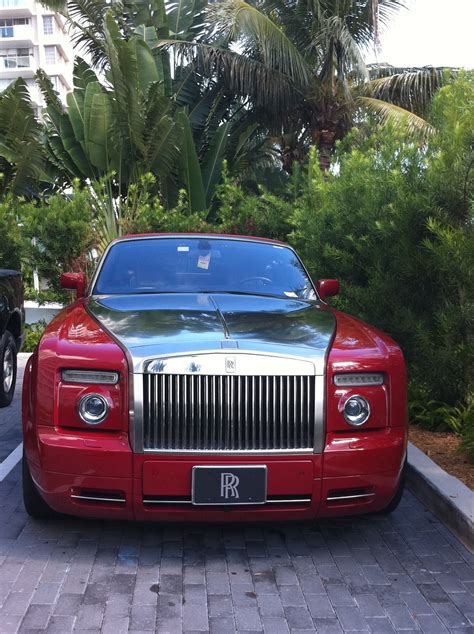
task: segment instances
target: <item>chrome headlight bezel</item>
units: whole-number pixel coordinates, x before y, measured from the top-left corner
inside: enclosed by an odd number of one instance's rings
[[[359,427],[365,424],[369,420],[371,411],[370,404],[368,400],[363,396],[358,394],[354,394],[349,396],[345,402],[344,405],[343,413],[345,421],[350,425],[355,427]],[[351,403],[355,403],[359,408],[360,412],[356,414],[348,412],[348,407]]]
[[[79,399],[78,408],[78,414],[82,421],[88,425],[92,426],[101,424],[107,419],[110,408],[108,401],[102,394],[94,393],[87,393]],[[87,404],[93,399],[98,399],[103,406],[103,410],[99,415],[92,414],[86,410]]]

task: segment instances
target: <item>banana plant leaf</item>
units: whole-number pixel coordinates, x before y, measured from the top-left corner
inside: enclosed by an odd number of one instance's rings
[[[179,174],[186,190],[191,211],[196,212],[204,211],[207,209],[206,196],[201,169],[198,158],[192,132],[187,115],[183,110],[177,113],[176,118],[181,128],[183,137],[182,146],[182,153],[179,165]]]

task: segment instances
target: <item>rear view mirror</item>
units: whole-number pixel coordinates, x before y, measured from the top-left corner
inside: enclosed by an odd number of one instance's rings
[[[317,291],[320,298],[323,302],[327,297],[334,296],[338,294],[340,289],[340,285],[339,280],[335,279],[322,279],[317,281],[316,286]]]
[[[68,272],[64,273],[60,276],[60,284],[62,288],[70,290],[75,290],[77,299],[83,298],[85,291],[86,283],[86,279],[84,273],[78,273]]]

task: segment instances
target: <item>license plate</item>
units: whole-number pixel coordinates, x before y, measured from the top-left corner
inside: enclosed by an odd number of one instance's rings
[[[267,466],[241,466],[237,467],[221,466],[194,466],[192,473],[192,503],[196,505],[236,505],[265,504],[267,491]]]

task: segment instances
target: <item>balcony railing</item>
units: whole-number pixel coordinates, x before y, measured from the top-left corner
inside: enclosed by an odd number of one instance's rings
[[[32,57],[28,56],[6,56],[4,57],[0,57],[0,69],[8,70],[21,69],[32,69],[34,61]]]

